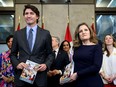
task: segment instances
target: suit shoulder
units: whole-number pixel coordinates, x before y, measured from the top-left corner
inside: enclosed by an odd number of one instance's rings
[[[40,31],[46,34],[49,34],[50,32],[48,30],[40,28]]]
[[[23,28],[19,30],[14,32],[14,36],[20,35],[19,36],[24,32],[25,32],[25,28]]]
[[[17,31],[14,32],[18,33],[16,32],[21,32],[25,31],[26,28],[23,28]]]
[[[48,33],[49,31],[41,28],[41,31]]]

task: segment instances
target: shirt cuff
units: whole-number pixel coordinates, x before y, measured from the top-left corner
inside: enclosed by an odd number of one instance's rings
[[[62,71],[60,70],[59,69],[59,74],[62,75]]]

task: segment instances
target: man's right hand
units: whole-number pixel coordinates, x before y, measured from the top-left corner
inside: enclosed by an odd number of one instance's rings
[[[52,75],[52,71],[51,70],[47,72],[48,77],[51,77]]]
[[[28,65],[26,63],[22,62],[17,65],[17,69],[22,69],[28,67]]]

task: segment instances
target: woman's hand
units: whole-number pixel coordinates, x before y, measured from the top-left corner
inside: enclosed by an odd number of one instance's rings
[[[76,80],[78,76],[77,73],[73,73],[70,77],[71,80],[69,81],[72,82]]]
[[[7,77],[3,75],[2,74],[2,79],[6,82],[8,83],[12,81]]]
[[[112,78],[113,77],[104,75],[103,78],[104,79],[109,83],[112,83]]]

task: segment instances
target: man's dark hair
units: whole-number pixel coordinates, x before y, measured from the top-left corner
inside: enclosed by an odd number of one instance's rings
[[[31,9],[39,18],[40,14],[40,13],[37,7],[36,7],[32,5],[28,4],[26,5],[25,6],[25,7],[23,11],[23,15],[25,15],[25,10],[27,9]],[[37,22],[38,24],[38,19]]]
[[[6,45],[8,43],[11,38],[13,38],[13,35],[9,35],[6,39]]]

